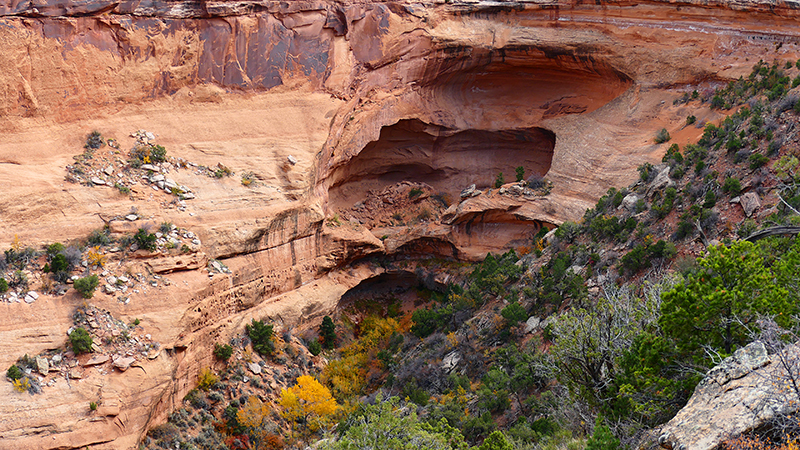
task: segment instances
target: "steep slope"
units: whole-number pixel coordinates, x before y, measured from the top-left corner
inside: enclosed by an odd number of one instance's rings
[[[238,332],[251,318],[267,316],[285,326],[325,314],[346,290],[376,273],[347,264],[369,254],[422,255],[443,247],[451,258],[475,259],[533,236],[541,226],[578,218],[610,186],[627,185],[639,163],[659,161],[666,147],[652,144],[655,132],[665,126],[676,139],[695,139],[702,131],[684,126],[689,110],[671,101],[685,92],[709,90],[718,81],[745,75],[756,59],[798,59],[795,4],[623,2],[584,4],[576,2],[276,2],[3,2],[0,6],[0,177],[5,195],[0,198],[0,244],[6,249],[14,240],[31,247],[80,239],[107,223],[119,238],[140,226],[168,221],[198,236],[200,258],[222,259],[232,273],[209,277],[205,269],[180,270],[168,276],[169,285],[131,294],[128,304],[100,291],[90,302],[127,321],[141,317],[144,332],[166,350],[134,371],[87,370],[79,381],[48,375],[42,395],[15,394],[10,383],[0,385],[0,435],[7,448],[130,448],[192,388],[200,367],[212,364],[212,345]],[[123,163],[135,140],[127,135],[141,128],[154,133],[170,155],[208,167],[221,163],[236,172],[236,178],[200,178],[190,170],[171,169],[168,174],[197,194],[183,210],[169,207],[169,199],[145,186],[129,198],[110,188],[67,183],[65,169],[93,129],[118,140]],[[65,295],[42,295],[35,303],[4,302],[0,330],[0,367],[8,367],[22,355],[63,348],[74,310],[82,301],[72,289]],[[438,212],[415,227],[371,224],[355,216],[353,206],[405,180],[429,184],[431,194],[448,194],[451,210],[440,220]],[[489,190],[501,171],[508,181],[519,165],[552,183],[548,194],[511,188]],[[134,259],[115,259],[116,269],[144,273],[172,257],[165,252],[146,264]],[[85,405],[97,397],[112,399],[120,407],[99,418],[85,413]],[[485,193],[459,201],[460,191],[473,183]],[[238,176],[251,170],[258,181],[253,188],[242,186]],[[31,288],[42,292],[43,273],[31,270]],[[704,108],[697,120],[716,120],[720,114]],[[403,215],[418,208],[413,205],[386,211]],[[124,218],[135,206],[139,220],[129,224]]]

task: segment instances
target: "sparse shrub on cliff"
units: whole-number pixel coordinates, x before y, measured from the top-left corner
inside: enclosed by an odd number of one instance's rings
[[[234,172],[231,169],[220,163],[218,163],[216,168],[213,173],[214,177],[219,178],[227,177],[232,176]]]
[[[410,190],[408,195],[410,199],[413,199],[420,196],[423,192],[422,189],[418,188],[415,187]]]
[[[150,233],[144,228],[139,228],[133,238],[139,249],[144,249],[152,252],[152,251],[156,250],[157,246],[156,242],[157,238],[154,234]]]
[[[198,388],[204,391],[204,392],[208,392],[212,388],[219,382],[219,377],[209,368],[203,368],[200,372],[198,376]]]
[[[233,350],[232,346],[226,344],[222,345],[218,343],[215,343],[213,353],[216,358],[221,360],[226,361],[232,356]]]
[[[92,350],[93,339],[89,334],[86,329],[79,327],[70,332],[69,338],[73,351],[76,355],[89,352]]]
[[[96,275],[92,275],[75,280],[73,285],[76,290],[85,298],[92,298],[93,295],[99,283],[99,277]]]
[[[241,180],[241,184],[246,187],[250,186],[255,182],[256,178],[255,174],[252,172],[246,172],[242,174]]]
[[[263,356],[269,356],[274,353],[275,349],[273,338],[274,333],[272,324],[266,324],[262,321],[259,321],[252,319],[251,323],[245,327],[247,333],[251,341],[254,350]]]
[[[17,380],[23,377],[24,375],[23,371],[16,365],[11,365],[7,371],[6,376],[13,381]]]
[[[765,156],[758,153],[754,153],[749,157],[750,167],[751,170],[754,170],[764,166],[769,162],[769,158]]]
[[[729,194],[731,197],[735,197],[739,195],[742,188],[739,179],[732,177],[727,177],[724,181],[722,187],[722,192]]]
[[[320,354],[322,350],[322,346],[318,339],[312,339],[308,344],[308,349],[311,354],[315,356],[319,355]]]
[[[101,133],[95,130],[88,135],[85,143],[84,148],[94,150],[101,148],[105,143],[102,137]]]
[[[87,246],[105,246],[111,243],[111,237],[110,239],[108,228],[105,228],[92,231],[87,238]]]
[[[640,176],[641,181],[648,183],[654,178],[656,174],[653,165],[650,163],[645,163],[636,168]]]
[[[656,144],[660,144],[668,141],[672,138],[671,137],[669,133],[666,129],[667,128],[663,128],[657,132],[655,136],[654,140]]]

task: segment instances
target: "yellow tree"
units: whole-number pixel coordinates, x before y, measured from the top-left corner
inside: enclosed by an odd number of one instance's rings
[[[282,389],[281,394],[280,404],[283,409],[282,415],[288,420],[298,424],[309,432],[315,432],[327,423],[333,414],[337,411],[338,405],[328,389],[321,384],[313,376],[305,375],[299,377],[295,386],[288,389]]]
[[[271,424],[269,420],[270,407],[255,396],[249,396],[242,408],[238,410],[236,417],[239,424],[246,427],[247,433],[256,445],[264,443],[268,438]]]

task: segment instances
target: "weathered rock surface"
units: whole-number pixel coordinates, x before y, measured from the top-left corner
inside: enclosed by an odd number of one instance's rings
[[[698,386],[686,406],[669,422],[658,430],[658,443],[664,448],[678,450],[711,450],[717,448],[723,440],[757,428],[776,415],[789,413],[797,409],[798,402],[795,394],[790,391],[789,384],[779,381],[789,379],[784,367],[777,356],[768,355],[763,343],[756,341],[738,350],[718,366],[710,370]],[[789,347],[790,357],[796,359],[797,347]]]
[[[684,126],[688,110],[671,102],[678,94],[711,88],[709,81],[746,75],[755,59],[796,59],[796,2],[600,2],[444,2],[222,1],[188,2],[0,0],[0,179],[2,183],[0,238],[5,249],[16,234],[30,246],[82,238],[107,223],[120,234],[167,221],[195,232],[203,250],[176,257],[144,252],[140,271],[169,274],[169,282],[126,292],[126,301],[98,291],[92,301],[127,321],[140,317],[148,335],[164,345],[124,372],[110,370],[109,355],[83,355],[83,364],[33,398],[15,396],[9,383],[0,383],[0,439],[8,449],[135,448],[148,427],[163,420],[193,387],[200,367],[211,365],[213,343],[238,333],[251,318],[271,317],[283,325],[320,317],[334,308],[342,294],[378,269],[344,266],[379,252],[474,258],[518,244],[546,225],[579,218],[609,187],[629,184],[639,163],[658,163],[666,146],[652,145],[653,132],[665,126],[676,141],[693,140],[702,130]],[[138,140],[130,131],[144,129],[173,155],[209,168],[223,163],[239,174],[249,170],[257,174],[257,186],[243,187],[238,178],[204,179],[154,166],[164,184],[192,188],[182,209],[166,209],[155,199],[165,191],[138,179],[129,198],[110,188],[120,171],[102,171],[94,188],[64,182],[64,170],[93,128],[118,139],[122,153]],[[0,367],[7,367],[20,356],[64,347],[74,310],[83,300],[69,294],[0,304]],[[340,210],[354,208],[370,190],[376,192],[404,181],[422,182],[451,207],[441,220],[429,219],[392,234],[368,228],[365,221],[325,222]],[[553,183],[548,196],[527,196],[524,189],[492,189],[499,171],[509,182],[519,165]],[[81,411],[100,389],[102,411],[90,422]],[[231,272],[207,276],[205,258],[221,259]],[[717,111],[693,111],[699,122],[717,120]],[[472,183],[479,194],[460,201],[461,188]]]

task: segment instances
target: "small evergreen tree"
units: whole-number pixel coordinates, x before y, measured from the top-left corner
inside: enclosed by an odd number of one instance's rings
[[[269,356],[274,352],[275,348],[273,340],[273,325],[268,325],[263,322],[252,319],[251,324],[246,326],[246,331],[252,342],[253,349],[260,354],[264,356]]]
[[[77,354],[86,353],[91,351],[93,342],[92,338],[89,334],[85,328],[79,327],[72,332],[69,336],[70,342],[74,352],[77,356]]]
[[[606,426],[603,422],[600,416],[597,417],[593,435],[589,439],[587,443],[586,450],[619,450],[621,447],[621,441],[613,435],[608,426]]]
[[[92,298],[93,294],[99,283],[99,279],[97,275],[93,275],[86,277],[77,279],[74,283],[74,288],[85,298]]]
[[[335,325],[333,321],[330,316],[325,316],[320,327],[320,334],[322,338],[322,342],[323,346],[327,349],[334,349],[336,342],[336,338]]]
[[[516,180],[518,182],[524,180],[525,170],[523,166],[519,166],[515,168]]]

